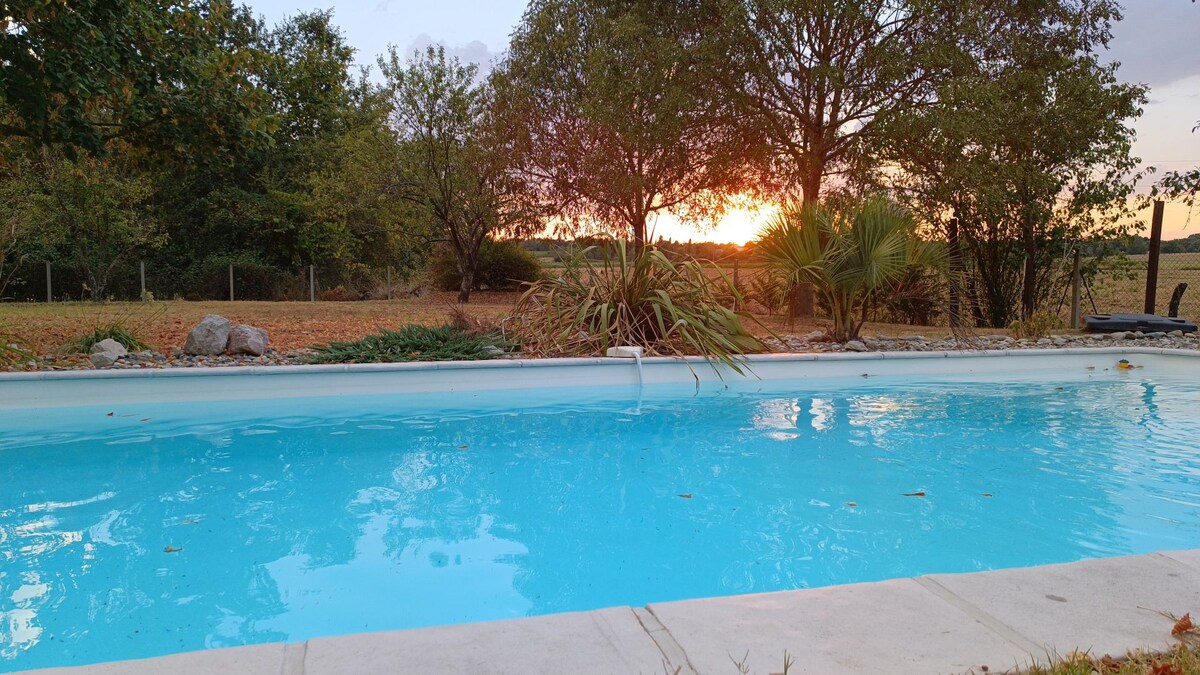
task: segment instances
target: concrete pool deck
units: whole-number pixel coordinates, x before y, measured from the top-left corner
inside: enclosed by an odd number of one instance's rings
[[[782,672],[785,652],[795,661],[790,673],[921,675],[1004,672],[1079,650],[1118,657],[1133,649],[1163,650],[1173,645],[1171,615],[1200,610],[1200,553],[1199,549],[976,573],[932,575],[871,583],[652,604],[643,608],[622,607],[494,622],[334,637],[195,652],[141,660],[26,672],[48,675],[128,675],[221,673],[231,675],[353,675],[384,674],[459,675],[560,673],[564,675],[739,675],[735,660],[763,675]]]

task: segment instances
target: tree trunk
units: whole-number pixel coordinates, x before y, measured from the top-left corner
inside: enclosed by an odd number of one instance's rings
[[[962,309],[962,298],[964,270],[961,245],[959,239],[959,222],[957,217],[952,217],[949,222],[947,232],[950,281],[949,294],[949,319],[951,328],[962,328],[965,324]]]
[[[1033,314],[1036,309],[1037,261],[1037,244],[1035,236],[1033,219],[1025,213],[1022,217],[1022,233],[1024,248],[1023,284],[1022,289],[1021,316],[1022,320],[1028,320]]]
[[[457,300],[461,304],[469,303],[470,293],[473,288],[478,256],[479,245],[475,245],[468,250],[455,246],[456,263],[460,276],[460,286]]]
[[[646,245],[647,215],[643,212],[638,215],[631,224],[632,228],[633,242],[633,250],[636,255]]]
[[[800,179],[800,185],[802,193],[802,202],[805,207],[815,205],[820,202],[820,196],[823,166],[811,161],[803,170]]]

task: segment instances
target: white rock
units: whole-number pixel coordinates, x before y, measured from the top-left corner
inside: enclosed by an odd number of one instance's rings
[[[191,355],[209,355],[213,356],[223,354],[228,343],[231,326],[228,320],[218,315],[208,315],[195,327],[189,333],[184,348],[185,353]]]
[[[95,367],[107,367],[112,365],[118,360],[129,354],[127,349],[119,342],[110,338],[101,341],[94,344],[90,351],[89,359]]]
[[[863,342],[856,340],[851,340],[846,342],[844,346],[847,351],[860,352],[867,352],[867,346]]]
[[[824,331],[816,330],[818,331],[813,331],[806,335],[803,339],[810,342],[815,341],[823,341],[827,339],[827,335]]]
[[[1184,335],[1183,331],[1178,329],[1172,331],[1168,333],[1169,336],[1174,337],[1183,337]]]
[[[267,330],[243,324],[239,324],[232,327],[228,333],[227,352],[232,355],[244,355],[262,356],[266,351],[269,339]]]

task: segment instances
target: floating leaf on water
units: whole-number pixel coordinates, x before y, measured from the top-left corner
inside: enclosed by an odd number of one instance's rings
[[[917,491],[919,492],[906,493],[902,493],[902,496],[913,497],[925,497],[926,493],[923,491]]]
[[[458,449],[461,450],[468,449],[469,446],[465,444],[463,445],[458,446]]]
[[[1086,369],[1090,371],[1095,370],[1096,367],[1094,366],[1087,366]]]
[[[181,521],[178,523],[184,525],[188,525],[197,524],[199,521],[195,519],[186,519]]]
[[[1063,391],[1064,389],[1065,388],[1060,386],[1055,388],[1056,391]]]
[[[847,506],[852,508],[857,506],[857,502],[851,501],[846,503],[846,507]]]
[[[1190,616],[1190,613],[1185,613],[1173,626],[1171,632],[1172,636],[1178,636],[1184,633],[1191,631],[1196,628]]]
[[[114,416],[114,412],[109,412],[105,415],[108,417],[112,417]]]
[[[684,493],[686,494],[682,494],[676,495],[679,497],[685,499],[692,499],[693,495],[690,493]]]
[[[167,546],[163,549],[165,553],[175,553],[180,552],[184,549],[182,547],[176,548],[171,546]]]
[[[144,418],[139,421],[143,422],[147,422],[151,420],[151,418]]]
[[[990,493],[982,493],[982,496],[986,498],[990,498],[994,496]]]

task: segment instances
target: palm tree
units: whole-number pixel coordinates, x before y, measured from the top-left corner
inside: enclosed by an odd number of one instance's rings
[[[945,249],[917,236],[914,217],[905,209],[884,197],[870,197],[847,209],[835,210],[821,204],[802,205],[794,203],[786,205],[760,232],[756,247],[771,273],[784,278],[790,284],[811,283],[824,297],[831,311],[834,324],[832,337],[838,341],[856,339],[865,319],[864,305],[875,295],[894,285],[915,268],[942,268],[945,261]]]

